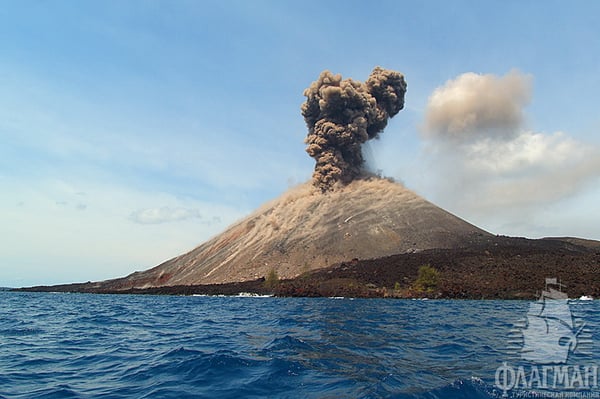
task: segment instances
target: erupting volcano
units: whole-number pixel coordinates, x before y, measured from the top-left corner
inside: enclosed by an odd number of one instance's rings
[[[95,283],[77,284],[43,289],[92,292],[126,292],[137,289],[178,289],[172,292],[188,292],[185,287],[204,287],[208,284],[235,284],[254,283],[274,272],[283,280],[311,274],[312,283],[288,284],[289,292],[306,292],[306,284],[314,288],[313,292],[330,294],[318,287],[329,275],[349,277],[364,289],[352,294],[374,293],[368,286],[382,285],[381,295],[389,287],[414,278],[416,262],[432,262],[448,274],[442,284],[448,297],[495,295],[499,297],[523,297],[523,291],[510,291],[529,276],[543,271],[536,264],[540,258],[546,263],[552,262],[556,270],[564,270],[565,252],[580,257],[584,275],[600,243],[572,239],[532,240],[496,237],[434,205],[398,183],[366,172],[361,147],[367,140],[378,137],[392,117],[402,111],[407,85],[401,73],[376,67],[364,83],[325,71],[303,92],[307,100],[300,107],[308,128],[306,152],[317,161],[311,181],[291,189],[198,247],[146,271],[133,273],[127,277]],[[493,264],[525,265],[491,285],[486,275],[503,272]],[[337,282],[343,293],[349,284]],[[459,287],[452,276],[460,276]],[[521,258],[521,254],[529,254],[530,259]],[[462,286],[471,280],[468,290]]]
[[[267,275],[270,270],[275,270],[281,278],[292,278],[306,272],[351,259],[368,259],[435,248],[452,248],[461,247],[490,234],[433,205],[396,182],[365,173],[361,145],[381,133],[390,119],[402,110],[407,86],[402,73],[376,67],[364,83],[324,71],[304,92],[307,101],[300,107],[308,128],[306,152],[316,160],[312,181],[290,190],[212,239],[187,253],[149,270],[99,284],[114,289],[143,288],[161,286],[219,283],[253,280]]]

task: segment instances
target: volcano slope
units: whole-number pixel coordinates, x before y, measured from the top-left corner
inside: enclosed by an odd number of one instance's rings
[[[146,271],[134,273],[126,277],[92,284],[94,289],[115,291],[139,288],[225,283],[255,280],[265,276],[273,269],[281,279],[289,279],[310,271],[353,259],[370,259],[431,249],[447,249],[469,247],[491,235],[434,205],[399,184],[383,178],[367,177],[323,194],[308,183],[292,189],[210,240],[187,253],[174,258]]]

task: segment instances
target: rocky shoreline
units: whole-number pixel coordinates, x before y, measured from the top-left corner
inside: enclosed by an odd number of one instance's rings
[[[21,288],[16,291],[53,292],[70,292],[108,294],[187,295],[236,295],[240,293],[298,297],[370,297],[470,299],[535,299],[544,287],[544,279],[549,276],[560,279],[570,297],[577,298],[584,295],[600,298],[600,242],[567,238],[534,240],[508,237],[495,237],[474,247],[457,249],[437,249],[367,260],[350,260],[288,280],[267,281],[263,278],[251,281],[216,284],[151,287],[143,289],[99,289],[96,283],[87,283]],[[438,271],[439,278],[434,287],[424,291],[415,286],[419,267],[429,265]]]

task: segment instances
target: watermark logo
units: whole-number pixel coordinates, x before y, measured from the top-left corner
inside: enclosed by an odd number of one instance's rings
[[[525,318],[518,322],[510,332],[509,343],[509,352],[516,363],[504,362],[495,372],[495,386],[502,390],[502,397],[537,397],[600,397],[600,395],[593,396],[598,387],[598,364],[578,364],[577,359],[584,359],[591,354],[591,335],[584,320],[573,313],[567,294],[561,290],[565,287],[555,278],[546,278],[545,287],[537,301],[531,303]]]
[[[571,312],[567,294],[561,291],[563,286],[554,277],[546,281],[546,287],[538,301],[531,303],[526,318],[526,324],[516,329],[521,331],[523,339],[523,345],[520,354],[521,359],[540,364],[559,364],[566,363],[570,354],[574,352],[578,344],[578,337],[586,324],[574,317]],[[552,286],[558,286],[558,290]]]

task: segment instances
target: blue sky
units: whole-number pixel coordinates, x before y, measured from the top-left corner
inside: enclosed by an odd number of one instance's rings
[[[371,168],[393,177],[435,203],[494,233],[533,237],[569,235],[600,239],[600,153],[599,149],[600,35],[599,2],[479,1],[172,1],[0,1],[0,287],[105,279],[152,267],[201,243],[265,201],[310,178],[314,161],[303,152],[306,129],[300,111],[303,91],[324,69],[363,81],[377,64],[404,73],[408,86],[405,109],[393,119],[379,141],[370,142],[364,152]],[[459,103],[480,122],[466,127],[486,130],[495,122],[495,137],[477,132],[449,141],[446,127],[427,123],[438,112],[456,112],[456,107],[434,108],[469,92],[474,103]],[[508,124],[484,118],[498,104],[508,104],[518,123]],[[455,113],[440,120],[452,123],[462,116]]]

